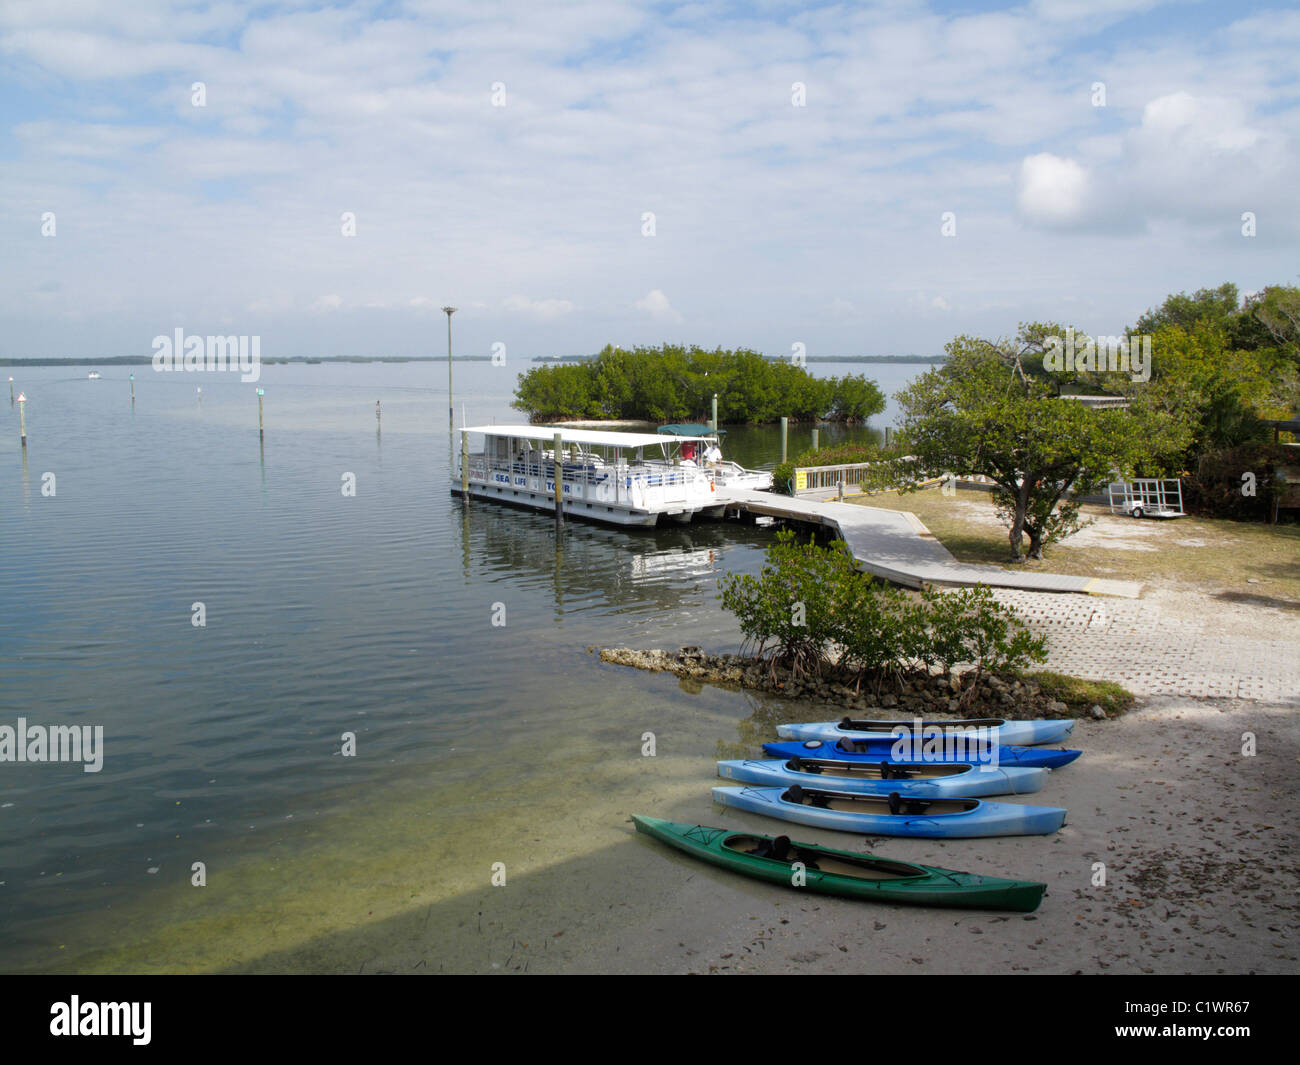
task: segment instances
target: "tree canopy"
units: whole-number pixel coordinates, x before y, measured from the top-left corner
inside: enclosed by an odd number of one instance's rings
[[[637,347],[631,351],[608,346],[593,359],[578,363],[540,366],[520,375],[514,406],[526,412],[534,423],[571,419],[642,419],[660,422],[708,420],[713,394],[718,394],[719,421],[725,424],[758,424],[780,419],[861,422],[885,409],[885,398],[874,382],[861,375],[819,378],[788,361],[768,359],[751,349],[729,351],[665,345],[658,348]]]
[[[981,474],[994,481],[993,500],[1008,523],[1011,559],[1022,561],[1021,540],[1029,538],[1029,558],[1041,558],[1043,547],[1079,529],[1077,495],[1089,494],[1119,475],[1130,476],[1139,468],[1153,471],[1185,445],[1188,430],[1184,422],[1139,404],[1129,409],[1094,409],[1059,395],[1051,379],[1025,371],[1025,360],[1041,353],[1042,326],[1023,327],[1013,342],[994,342],[962,335],[947,345],[950,361],[920,378],[897,396],[904,413],[903,434],[911,459],[899,465],[905,484],[940,473]]]

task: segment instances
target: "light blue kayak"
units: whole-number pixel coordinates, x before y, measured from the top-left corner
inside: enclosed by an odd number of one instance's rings
[[[784,789],[777,787],[713,787],[713,798],[724,805],[788,821],[840,831],[877,835],[929,838],[964,838],[994,836],[1052,834],[1063,825],[1068,811],[1059,808],[988,802],[972,798],[925,798],[905,797],[896,792],[883,796],[793,787]]]
[[[796,757],[791,759],[718,761],[718,775],[728,779],[756,785],[786,788],[793,785],[861,794],[887,795],[895,791],[904,797],[976,797],[988,795],[1025,794],[1041,790],[1049,771],[1041,768],[977,766],[973,764],[844,760]]]
[[[947,742],[940,744],[944,749],[940,751],[922,751],[921,757],[895,759],[892,754],[895,742],[887,738],[853,738],[847,735],[839,739],[795,741],[762,744],[764,751],[770,756],[783,759],[794,757],[854,761],[914,763],[946,763],[1027,767],[1061,768],[1080,757],[1081,751],[1055,748],[991,744],[952,744],[953,750],[949,754]]]
[[[1074,721],[1069,719],[1053,720],[965,719],[932,719],[876,720],[855,719],[846,716],[839,721],[780,725],[777,731],[782,738],[804,740],[833,740],[846,736],[892,740],[900,736],[911,738],[919,724],[920,730],[940,730],[945,735],[951,732],[991,743],[1028,746],[1062,742],[1073,731]],[[922,742],[919,735],[915,742]]]

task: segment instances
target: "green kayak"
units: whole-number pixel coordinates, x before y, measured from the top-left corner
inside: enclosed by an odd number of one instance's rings
[[[633,814],[637,829],[697,858],[747,876],[813,892],[876,901],[918,905],[1031,912],[1037,909],[1047,886],[1041,882],[1008,880],[902,862],[870,855],[793,842],[786,836],[775,837],[674,822]]]

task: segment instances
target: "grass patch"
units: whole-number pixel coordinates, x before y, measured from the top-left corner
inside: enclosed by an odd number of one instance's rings
[[[912,511],[960,562],[990,564],[1019,571],[1058,573],[1140,582],[1190,585],[1225,602],[1243,602],[1300,612],[1300,526],[1256,524],[1190,516],[1162,521],[1112,516],[1105,506],[1084,505],[1082,515],[1098,522],[1076,536],[1046,547],[1044,560],[1010,564],[1007,529],[999,523],[988,492],[964,489],[945,497],[937,487],[903,495],[893,491],[854,497],[849,502],[886,509]]]
[[[1136,696],[1118,684],[1110,681],[1087,680],[1051,671],[1036,671],[1017,674],[1024,680],[1036,682],[1043,694],[1066,704],[1080,716],[1087,716],[1093,705],[1100,705],[1110,718],[1131,710]]]

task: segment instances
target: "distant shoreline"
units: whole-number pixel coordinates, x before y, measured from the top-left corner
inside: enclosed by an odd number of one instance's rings
[[[104,356],[85,358],[32,358],[26,359],[0,358],[0,367],[28,366],[83,366],[106,365],[127,366],[152,365],[153,356]],[[431,356],[411,357],[392,356],[376,357],[351,356],[316,357],[297,356],[282,358],[260,358],[260,365],[272,365],[332,363],[381,363],[446,362],[446,357]],[[454,356],[452,362],[490,362],[492,356]]]
[[[112,366],[152,365],[152,356],[101,356],[84,358],[0,358],[0,367],[87,366],[105,365]],[[446,362],[446,356],[382,356],[378,357],[350,356],[316,357],[297,356],[284,358],[261,358],[261,365],[292,365],[335,363],[369,364],[381,363]],[[856,356],[834,357],[828,356],[806,357],[806,363],[933,364],[945,362],[948,356]],[[536,363],[552,363],[586,361],[595,356],[538,356],[527,360]],[[476,356],[453,356],[452,362],[491,362],[492,355]],[[765,357],[772,361],[784,361],[786,357]]]

